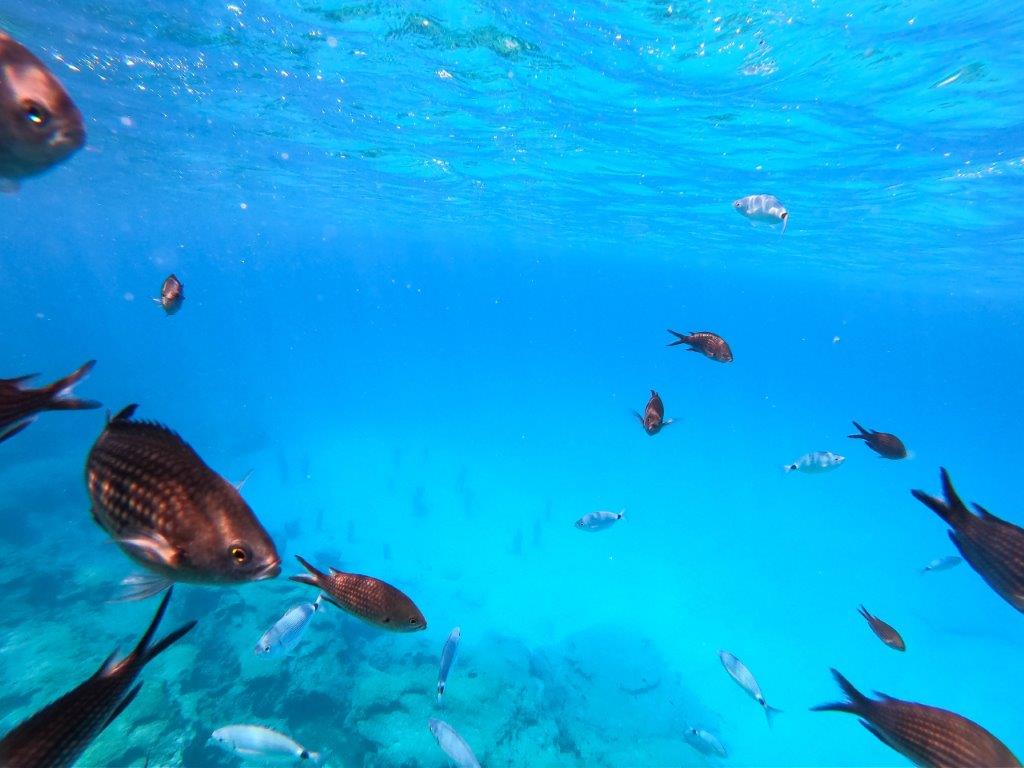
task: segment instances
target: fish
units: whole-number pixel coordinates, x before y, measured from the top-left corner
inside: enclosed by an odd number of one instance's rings
[[[667,328],[669,333],[678,338],[666,346],[674,346],[684,344],[690,345],[688,351],[698,352],[715,361],[729,363],[733,361],[733,355],[727,342],[721,337],[711,332],[701,331],[685,334],[679,333]]]
[[[213,731],[210,738],[218,746],[243,756],[267,758],[293,757],[316,764],[321,763],[321,755],[316,752],[311,752],[289,737],[277,731],[259,725],[237,724],[222,727]]]
[[[955,567],[963,562],[963,558],[956,556],[947,556],[934,559],[921,569],[921,573],[935,572],[948,570]]]
[[[461,637],[461,632],[460,627],[455,627],[450,633],[443,647],[441,657],[437,689],[437,701],[440,702],[445,691],[447,679],[457,654],[458,649]]]
[[[790,464],[783,466],[784,472],[800,471],[805,473],[816,474],[828,471],[839,466],[845,461],[845,457],[826,451],[816,451],[805,454]]]
[[[152,300],[162,306],[167,316],[175,315],[180,309],[185,299],[183,284],[179,280],[174,274],[170,274],[164,281],[161,288],[161,296]]]
[[[127,555],[153,575],[126,579],[124,600],[144,599],[163,590],[173,581],[212,584],[242,583],[276,577],[280,571],[280,560],[275,545],[235,486],[213,471],[178,434],[157,423],[132,420],[137,407],[133,403],[111,418],[91,449],[86,462],[86,482],[95,522],[106,531]]]
[[[908,454],[903,442],[895,435],[874,430],[865,429],[854,420],[853,423],[860,433],[847,436],[852,439],[863,439],[869,447],[884,458],[896,460],[905,458]]]
[[[673,423],[673,419],[664,420],[664,406],[660,397],[656,391],[652,389],[649,400],[645,408],[644,416],[634,411],[634,415],[641,424],[648,435],[652,436],[657,434],[663,427]]]
[[[598,511],[585,514],[580,519],[575,522],[575,527],[581,530],[592,532],[596,532],[608,529],[616,522],[624,518],[625,511],[624,509],[619,512],[615,513],[608,511]]]
[[[913,490],[912,495],[941,517],[952,529],[948,535],[966,561],[989,585],[1002,598],[1020,612],[1024,612],[1024,529],[995,516],[979,505],[972,504],[978,515],[969,511],[957,494],[945,468],[940,469],[944,500],[933,497],[920,490]]]
[[[706,730],[694,727],[687,727],[684,732],[684,739],[688,744],[699,752],[704,755],[713,755],[724,758],[728,756],[727,750],[718,738]]]
[[[135,682],[144,667],[157,656],[192,630],[197,622],[189,621],[156,643],[151,644],[171,597],[172,590],[168,590],[147,629],[131,653],[117,661],[115,650],[91,677],[14,728],[0,740],[0,764],[6,768],[50,768],[73,765],[86,749],[131,703],[138,694],[143,683]]]
[[[317,586],[324,594],[324,599],[339,608],[373,625],[396,632],[420,631],[426,629],[427,623],[422,613],[408,596],[393,586],[379,579],[359,574],[342,572],[331,567],[328,575],[318,570],[301,557],[295,557],[309,573],[291,576],[292,581]]]
[[[60,82],[38,57],[0,29],[0,180],[7,191],[15,191],[22,179],[38,175],[61,163],[84,146],[86,138],[82,115]]]
[[[37,414],[46,411],[73,410],[83,410],[99,408],[101,403],[91,400],[72,397],[73,387],[89,374],[95,365],[96,360],[90,360],[71,374],[44,387],[33,389],[25,388],[24,384],[38,374],[31,374],[9,379],[0,379],[0,443],[21,432],[33,422]]]
[[[313,603],[302,603],[291,608],[264,633],[256,644],[254,651],[257,656],[272,657],[287,655],[295,648],[302,637],[313,615],[318,611],[323,596],[319,595]]]
[[[428,726],[439,746],[457,768],[480,768],[480,765],[468,744],[450,725],[443,721],[431,717],[428,721]]]
[[[832,674],[849,700],[812,707],[811,711],[831,711],[849,713],[858,716],[862,725],[882,742],[907,758],[917,766],[940,768],[958,767],[967,768],[993,767],[1006,768],[1013,767],[1020,768],[1021,764],[1005,745],[981,726],[953,712],[922,704],[893,698],[879,692],[877,700],[861,694],[838,670],[832,669]]]
[[[861,605],[858,610],[861,616],[865,618],[875,635],[886,645],[895,650],[902,652],[906,650],[906,646],[904,641],[900,634],[892,626],[872,615]]]
[[[764,194],[757,194],[741,198],[733,202],[733,209],[753,221],[764,221],[773,223],[777,221],[782,221],[782,233],[785,232],[789,217],[789,213],[779,200],[775,196]]]
[[[773,717],[783,711],[768,705],[755,678],[746,666],[735,656],[729,652],[720,650],[719,655],[721,662],[728,673],[740,687],[759,703],[764,710],[769,726],[771,726]]]

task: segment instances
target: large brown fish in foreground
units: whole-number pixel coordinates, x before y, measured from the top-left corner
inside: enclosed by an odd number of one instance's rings
[[[72,388],[91,371],[95,364],[94,360],[86,363],[73,373],[47,386],[36,389],[26,389],[22,385],[37,374],[32,374],[10,379],[0,379],[0,443],[25,429],[33,421],[36,414],[45,411],[91,409],[100,407],[99,402],[70,397]]]
[[[998,518],[979,505],[973,504],[979,515],[970,512],[957,494],[945,469],[940,469],[944,500],[933,497],[920,490],[912,490],[913,496],[937,513],[952,529],[948,535],[970,566],[1005,600],[1019,611],[1024,612],[1024,529]]]
[[[928,768],[1019,768],[1021,764],[1003,743],[982,727],[959,715],[939,708],[897,699],[881,694],[879,699],[871,699],[862,694],[837,670],[832,669],[832,674],[848,698],[849,702],[840,702],[813,707],[811,711],[833,711],[850,713],[859,716],[862,725],[885,744],[903,755],[916,765]]]
[[[20,179],[39,174],[64,160],[85,144],[85,134],[81,114],[60,83],[42,62],[22,45],[0,30],[0,181],[6,180],[4,186],[15,190]]]
[[[895,630],[892,626],[869,613],[862,604],[859,608],[859,612],[867,621],[870,627],[875,634],[883,643],[891,648],[902,652],[906,650],[906,646],[904,641],[899,632]]]
[[[854,420],[853,425],[858,429],[859,434],[847,435],[852,439],[865,439],[866,445],[884,458],[896,460],[906,458],[907,451],[901,439],[893,434],[864,428]]]
[[[408,632],[426,629],[426,619],[410,598],[396,588],[381,580],[364,575],[341,572],[331,567],[329,575],[322,573],[301,557],[295,557],[310,573],[289,577],[294,581],[314,586],[323,591],[326,600],[341,609],[379,627],[398,632]]]
[[[10,731],[0,742],[0,766],[7,768],[43,768],[72,765],[96,737],[119,716],[137,695],[143,683],[133,684],[146,664],[190,631],[197,623],[192,620],[153,645],[149,645],[165,611],[171,594],[168,590],[147,630],[133,651],[119,662],[114,660],[116,653],[110,655],[93,676]]]
[[[153,577],[126,580],[131,589],[122,599],[140,599],[157,593],[174,581],[201,583],[232,583],[274,578],[280,571],[280,559],[272,541],[234,485],[210,469],[181,437],[158,423],[131,420],[137,405],[129,405],[109,421],[87,457],[86,480],[94,518],[132,559],[157,575]]]
[[[716,334],[704,331],[682,334],[669,329],[669,333],[677,337],[675,341],[669,343],[668,346],[674,346],[684,344],[690,345],[688,351],[700,352],[710,359],[720,362],[728,363],[733,361],[733,355],[727,342],[721,337]]]
[[[673,423],[673,419],[664,420],[664,406],[660,397],[656,391],[652,389],[649,400],[645,408],[645,412],[642,416],[635,411],[634,414],[644,428],[648,435],[652,436],[657,434],[663,427]]]

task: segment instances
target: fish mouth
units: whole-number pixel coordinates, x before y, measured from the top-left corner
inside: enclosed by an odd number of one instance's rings
[[[253,580],[263,580],[275,578],[281,573],[281,564],[280,559],[276,559],[263,566],[253,574]]]
[[[80,126],[70,126],[59,132],[54,135],[50,143],[52,147],[62,149],[69,152],[73,152],[84,146],[86,139],[86,134],[84,128]]]

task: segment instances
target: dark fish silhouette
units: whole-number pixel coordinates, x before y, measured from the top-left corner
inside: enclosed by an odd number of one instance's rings
[[[337,607],[370,623],[386,629],[398,632],[408,632],[426,629],[426,619],[410,598],[399,590],[383,581],[369,576],[342,572],[331,567],[329,575],[319,571],[300,556],[295,557],[310,573],[289,577],[294,581],[315,586],[324,592],[325,599]]]
[[[232,583],[272,578],[280,572],[280,559],[272,541],[234,485],[210,469],[181,437],[160,424],[130,420],[137,407],[131,404],[110,420],[91,450],[86,462],[86,480],[94,518],[130,557],[157,576],[128,579],[125,583],[132,587],[123,599],[142,599],[163,590],[172,581],[203,583]]]
[[[645,409],[644,415],[634,412],[635,416],[648,434],[652,436],[658,433],[663,427],[673,423],[673,419],[664,420],[664,406],[660,397],[656,391],[652,389],[650,397]]]
[[[25,389],[22,384],[38,374],[32,374],[10,379],[0,379],[0,442],[12,437],[27,427],[33,421],[36,414],[45,411],[90,409],[98,408],[100,404],[95,401],[75,398],[71,396],[71,389],[91,371],[95,364],[94,360],[86,363],[73,373],[47,386],[36,389]]]
[[[676,341],[670,342],[668,346],[685,344],[689,345],[688,351],[700,352],[710,359],[725,363],[733,362],[733,355],[727,342],[719,336],[713,333],[704,331],[682,334],[669,329],[667,331],[677,337]]]
[[[159,298],[153,298],[155,302],[161,305],[168,316],[173,315],[179,311],[185,298],[183,285],[174,274],[170,274],[164,281],[161,288],[161,294]]]
[[[812,707],[812,711],[833,711],[850,713],[858,716],[862,725],[885,744],[905,756],[917,766],[940,768],[996,768],[1021,767],[1020,763],[1004,744],[983,728],[960,715],[938,708],[893,698],[879,693],[879,699],[871,699],[863,695],[838,670],[832,669],[832,674],[848,698],[849,702],[839,702]]]
[[[859,612],[867,621],[872,630],[881,641],[889,647],[901,652],[906,650],[906,646],[904,641],[899,633],[892,626],[872,615],[871,615],[862,604],[859,608]]]
[[[931,496],[919,490],[913,490],[912,494],[941,517],[952,529],[948,535],[970,566],[1005,600],[1019,611],[1024,612],[1024,529],[998,518],[979,505],[973,504],[979,515],[970,512],[956,493],[946,470],[942,468],[940,472],[945,501]]]
[[[0,742],[0,766],[7,768],[44,768],[72,765],[96,737],[119,716],[138,694],[143,683],[133,684],[145,665],[190,631],[197,624],[194,620],[179,628],[152,646],[150,644],[164,614],[172,593],[168,590],[148,628],[133,651],[120,661],[115,661],[116,651],[107,658],[97,672],[77,687],[44,708],[9,732]]]
[[[904,459],[907,455],[907,451],[902,441],[896,435],[866,429],[853,420],[854,426],[859,430],[859,434],[847,435],[853,439],[863,439],[869,447],[883,457],[889,459]]]
[[[81,114],[60,83],[45,65],[22,45],[0,30],[0,180],[7,180],[1,186],[14,190],[21,179],[39,174],[66,159],[85,144],[85,133]]]

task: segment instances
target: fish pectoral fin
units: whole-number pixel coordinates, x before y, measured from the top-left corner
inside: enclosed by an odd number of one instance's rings
[[[145,599],[160,593],[171,586],[171,582],[162,576],[154,574],[135,574],[122,580],[120,591],[107,601],[113,603],[135,601]]]
[[[117,543],[135,557],[155,563],[171,567],[175,566],[180,558],[180,550],[172,545],[160,533],[140,533],[135,535],[117,539]]]

